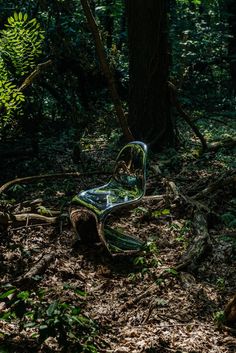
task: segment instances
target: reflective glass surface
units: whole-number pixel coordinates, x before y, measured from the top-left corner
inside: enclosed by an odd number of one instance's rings
[[[136,141],[128,144],[122,149],[117,158],[113,175],[108,183],[102,186],[87,190],[80,193],[73,198],[72,202],[83,205],[95,212],[99,218],[102,218],[114,209],[126,204],[134,203],[140,199],[145,193],[146,177],[146,169],[147,147],[144,143]]]

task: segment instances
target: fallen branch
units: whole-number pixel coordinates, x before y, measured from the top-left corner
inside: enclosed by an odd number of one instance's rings
[[[12,224],[24,222],[28,224],[31,221],[39,221],[51,224],[55,224],[58,220],[58,217],[48,217],[38,214],[31,213],[17,214],[15,215],[7,213],[1,212],[0,213],[0,225],[1,225],[5,228]]]
[[[48,268],[49,263],[53,260],[55,256],[55,252],[52,251],[50,254],[47,253],[43,255],[41,259],[27,272],[22,276],[17,279],[17,284],[27,281],[31,281],[32,280],[34,276],[41,274],[45,271],[46,268]]]
[[[111,173],[99,172],[82,173],[76,172],[66,172],[68,173],[63,173],[47,174],[32,176],[20,178],[17,178],[13,180],[9,181],[1,186],[0,189],[0,194],[7,190],[10,187],[16,184],[29,183],[34,182],[39,180],[43,180],[58,179],[68,177],[79,177],[97,175],[107,175]]]
[[[162,200],[164,199],[166,195],[165,194],[163,195],[154,195],[144,196],[141,201],[142,204],[142,202],[157,201]]]
[[[58,218],[59,217],[49,217],[37,214],[29,213],[25,213],[27,214],[17,214],[13,216],[14,220],[17,222],[26,222],[28,223],[30,221],[44,221],[45,223],[54,224],[57,222]]]

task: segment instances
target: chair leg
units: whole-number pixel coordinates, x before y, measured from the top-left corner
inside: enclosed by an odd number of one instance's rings
[[[108,252],[112,255],[104,235],[104,222],[98,220],[97,216],[91,211],[86,208],[87,207],[71,207],[69,211],[71,223],[75,232],[77,236],[76,242],[78,240],[84,243],[89,244],[94,244],[100,240],[105,247]]]
[[[107,242],[105,238],[104,231],[105,220],[103,221],[98,221],[97,219],[97,227],[98,235],[101,241],[111,256],[113,256],[113,255],[110,250]]]
[[[69,213],[70,213],[70,217],[71,223],[75,232],[77,236],[76,240],[80,240],[82,242],[87,244],[91,244],[96,243],[99,239],[99,237],[97,229],[97,220],[94,214],[84,207],[71,207]]]

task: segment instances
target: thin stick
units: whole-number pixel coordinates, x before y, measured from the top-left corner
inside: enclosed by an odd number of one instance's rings
[[[100,63],[101,69],[107,80],[112,99],[121,128],[124,135],[127,141],[131,141],[135,139],[134,138],[127,124],[127,120],[123,110],[121,101],[115,84],[115,80],[109,65],[106,55],[99,28],[93,15],[88,0],[81,0],[82,6],[87,19],[88,24],[91,30],[94,40],[97,53]]]

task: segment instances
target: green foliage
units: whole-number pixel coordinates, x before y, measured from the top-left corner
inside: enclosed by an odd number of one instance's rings
[[[236,226],[236,215],[232,212],[227,212],[223,214],[222,214],[221,218],[222,220],[225,224],[227,226],[231,228],[235,228]]]
[[[221,310],[216,312],[213,315],[213,319],[216,324],[218,325],[216,326],[221,326],[224,322],[225,318],[224,311]]]
[[[236,200],[234,197],[228,204],[229,206],[227,210],[221,215],[221,219],[227,227],[231,228],[235,228],[236,226]]]
[[[152,240],[151,240],[146,243],[143,251],[141,255],[134,258],[133,261],[134,265],[138,267],[140,270],[142,275],[148,272],[151,268],[158,267],[161,263],[158,255],[159,251],[156,242]]]
[[[0,70],[1,74],[0,83],[0,129],[10,122],[14,124],[13,115],[16,111],[20,112],[21,104],[25,101],[25,97],[19,88],[20,79],[30,72],[34,67],[36,63],[36,60],[42,52],[42,43],[44,39],[43,31],[36,19],[29,20],[27,14],[17,13],[15,11],[14,15],[8,18],[8,22],[0,32]]]
[[[219,290],[223,290],[221,291],[225,290],[225,279],[223,277],[219,277],[218,279],[217,277],[216,284]]]
[[[228,46],[230,35],[229,36],[227,16],[224,12],[224,4],[219,0],[199,1],[179,0],[173,8],[171,13],[172,23],[170,30],[170,35],[173,49],[172,54],[173,63],[172,68],[172,76],[177,85],[183,89],[182,100],[183,104],[193,107],[193,103],[198,110],[204,108],[208,110],[212,109],[216,110],[232,104],[228,89],[230,78],[228,62]]]
[[[47,293],[43,290],[39,290],[38,293],[27,291],[19,291],[15,287],[4,291],[0,294],[0,302],[4,302],[7,308],[1,312],[0,319],[6,321],[14,323],[22,330],[30,330],[32,338],[36,339],[40,342],[44,341],[49,337],[55,337],[61,345],[75,343],[79,349],[78,352],[97,352],[96,348],[91,342],[92,337],[96,334],[96,326],[94,322],[81,313],[82,309],[78,304],[74,305],[74,304],[56,299],[50,302],[46,297]],[[79,296],[86,294],[79,290],[79,294],[77,294],[77,289],[71,289]]]
[[[170,226],[170,229],[174,231],[175,231],[176,235],[176,240],[182,244],[184,248],[187,248],[189,242],[188,240],[188,236],[190,232],[191,228],[191,221],[185,221],[184,224],[181,225],[176,223],[172,223]]]
[[[2,49],[7,55],[9,57],[14,68],[14,72],[17,77],[21,77],[28,73],[30,69],[33,69],[35,65],[35,60],[42,52],[42,43],[44,39],[44,31],[40,27],[40,25],[35,18],[28,20],[28,15],[26,14],[23,15],[21,12],[17,13],[15,11],[14,16],[8,17],[8,24],[5,25],[5,27],[1,32],[1,43]]]
[[[177,2],[186,4],[193,3],[195,5],[200,5],[202,1],[200,0],[177,0]]]

